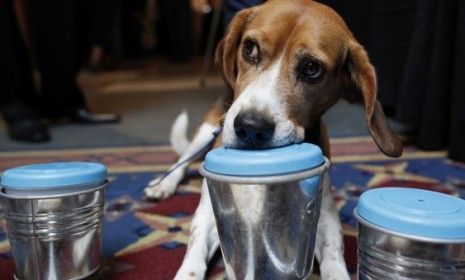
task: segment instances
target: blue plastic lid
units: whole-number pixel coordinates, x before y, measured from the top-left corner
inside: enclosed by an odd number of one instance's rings
[[[6,189],[17,190],[28,190],[60,188],[72,186],[101,183],[106,180],[107,174],[106,167],[102,164],[86,162],[61,162],[57,163],[49,163],[28,165],[9,169],[4,172],[1,178],[0,184]]]
[[[403,188],[380,188],[367,191],[362,195],[354,213],[367,222],[388,230],[390,231],[422,238],[443,239],[465,239],[465,200],[455,197],[436,192],[417,189]]]
[[[210,172],[224,175],[237,176],[265,176],[292,173],[308,170],[316,167],[324,163],[324,157],[320,148],[315,145],[307,143],[295,144],[283,147],[263,150],[244,150],[225,148],[223,147],[212,150],[206,156],[203,168]]]

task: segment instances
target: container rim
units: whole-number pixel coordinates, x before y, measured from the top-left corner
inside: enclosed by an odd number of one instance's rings
[[[326,157],[324,157],[324,162],[320,165],[314,168],[294,173],[287,173],[275,175],[253,176],[237,176],[227,175],[216,173],[211,172],[204,168],[204,163],[200,166],[199,171],[202,176],[213,180],[229,183],[246,184],[261,184],[280,183],[299,180],[316,176],[322,174],[329,169],[331,164],[330,160]]]
[[[5,191],[5,186],[0,185],[0,198],[7,199],[25,200],[40,199],[47,199],[58,198],[77,195],[83,194],[91,192],[97,191],[106,187],[109,185],[109,181],[106,179],[104,181],[89,185],[90,184],[85,184],[86,188],[83,187],[83,185],[70,186],[66,186],[63,192],[55,194],[50,194],[48,189],[39,189],[34,191],[30,191],[25,194],[19,194],[19,192],[14,194],[7,194]]]
[[[433,243],[437,243],[460,244],[465,243],[465,238],[455,239],[449,239],[445,238],[445,239],[413,235],[400,232],[393,231],[368,221],[364,218],[358,214],[356,207],[353,211],[353,215],[354,215],[358,222],[364,226],[374,229],[387,234],[393,235],[404,238],[416,241]]]

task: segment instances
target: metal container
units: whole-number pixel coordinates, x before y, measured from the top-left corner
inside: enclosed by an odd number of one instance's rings
[[[465,200],[440,193],[425,190],[402,188],[381,188],[368,191],[362,195],[354,213],[358,220],[359,233],[358,238],[358,276],[360,280],[405,280],[409,279],[428,280],[465,280]]]
[[[106,175],[106,169],[102,164],[81,162],[69,162],[67,163],[53,163],[29,165],[10,169],[4,172],[1,179],[1,189],[0,196],[4,203],[4,210],[11,250],[15,265],[15,279],[28,280],[82,279],[97,271],[101,265],[102,220],[104,203],[104,189],[107,184]]]
[[[317,146],[309,144],[300,144],[280,148],[265,150],[240,150],[221,148],[213,150],[208,153],[200,172],[206,177],[220,239],[220,243],[228,279],[309,279],[312,271],[316,233],[321,200],[321,187],[322,177],[329,167],[329,161],[323,157],[321,150]]]

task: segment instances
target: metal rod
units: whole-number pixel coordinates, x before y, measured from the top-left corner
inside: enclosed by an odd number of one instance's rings
[[[208,73],[210,69],[211,59],[213,55],[213,52],[216,35],[220,22],[222,12],[223,8],[223,0],[218,0],[218,7],[214,10],[212,22],[209,32],[206,51],[204,58],[200,76],[200,87],[205,89],[206,85],[206,81]]]

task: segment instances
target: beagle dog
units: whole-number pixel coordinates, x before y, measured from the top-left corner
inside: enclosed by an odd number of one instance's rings
[[[248,149],[272,148],[294,143],[307,142],[319,145],[326,157],[330,156],[329,142],[325,127],[321,120],[322,115],[342,97],[352,101],[363,98],[366,124],[373,139],[383,153],[391,157],[399,157],[402,152],[401,142],[387,124],[381,105],[376,99],[377,87],[375,71],[364,48],[358,43],[340,16],[329,7],[309,0],[270,0],[259,6],[243,10],[237,14],[230,24],[227,33],[218,45],[216,52],[216,63],[223,75],[228,91],[213,105],[190,143],[186,140],[187,117],[184,113],[174,124],[171,139],[175,150],[182,153],[177,167],[167,176],[151,181],[145,191],[148,198],[163,199],[173,194],[194,154],[212,141],[214,132],[222,126],[223,130],[214,145]],[[175,279],[203,279],[209,261],[220,245],[207,187],[204,179],[200,203],[192,220],[190,239],[185,257]],[[329,177],[324,178],[321,211],[317,231],[315,255],[319,263],[322,279],[349,279],[344,259],[341,229],[338,212],[331,194]]]

